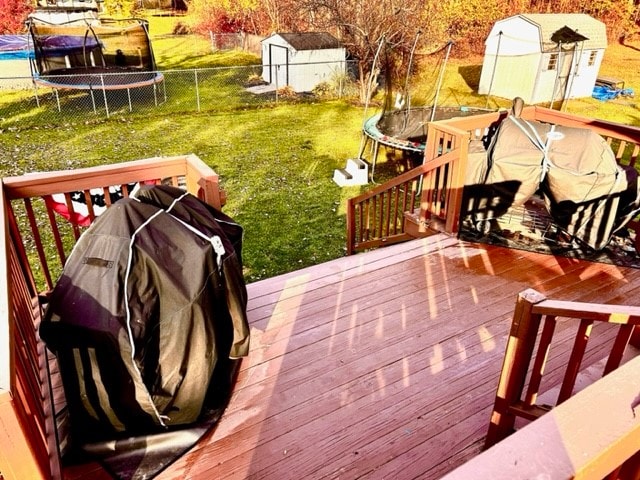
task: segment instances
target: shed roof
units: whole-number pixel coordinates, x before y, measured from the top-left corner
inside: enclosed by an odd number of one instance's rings
[[[543,52],[557,48],[557,43],[551,40],[552,36],[560,30],[565,29],[569,29],[581,36],[586,37],[583,46],[587,49],[602,49],[607,47],[606,27],[604,23],[586,14],[580,13],[562,13],[558,14],[523,14],[518,16],[523,18],[539,27],[541,35],[541,47]]]
[[[341,42],[330,34],[326,32],[302,32],[298,33],[279,33],[273,34],[281,37],[295,49],[299,51],[306,50],[314,50],[327,49],[342,48],[343,46]]]

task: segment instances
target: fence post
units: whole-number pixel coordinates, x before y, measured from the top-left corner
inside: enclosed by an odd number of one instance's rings
[[[58,111],[60,114],[61,110],[61,106],[59,98],[58,89],[54,89]],[[94,110],[95,112],[95,107]]]
[[[199,93],[198,74],[198,70],[196,69],[194,69],[195,83],[196,91],[197,111],[200,112],[200,98]]]
[[[129,107],[129,112],[132,112],[132,103],[131,99],[130,88],[125,89],[127,90],[128,103]]]
[[[104,76],[101,74],[100,76],[103,94],[103,98],[104,100],[107,118],[109,118],[110,117],[107,99],[106,91],[104,81]]]
[[[35,82],[35,81],[32,80],[33,85],[34,89],[35,99],[36,97],[36,103],[37,107],[40,107],[40,104],[39,99],[37,86]]]
[[[279,71],[280,65],[276,65],[275,72],[276,73],[275,78],[275,103],[278,103],[278,88],[279,90],[278,81]]]

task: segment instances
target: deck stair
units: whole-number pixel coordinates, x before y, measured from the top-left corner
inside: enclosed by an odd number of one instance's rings
[[[445,231],[444,222],[440,219],[435,217],[427,219],[426,220],[421,217],[419,208],[409,211],[404,212],[404,230],[411,238],[422,238],[440,233]]]
[[[346,168],[335,169],[333,179],[335,183],[342,187],[346,186],[363,185],[368,183],[369,167],[367,162],[360,158],[352,158],[347,159]]]

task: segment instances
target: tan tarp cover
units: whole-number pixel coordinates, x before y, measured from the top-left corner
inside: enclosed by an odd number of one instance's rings
[[[589,129],[573,128],[526,120],[512,114],[501,122],[484,155],[477,144],[470,145],[469,165],[466,180],[467,197],[464,203],[468,213],[479,219],[495,218],[503,214],[507,208],[521,206],[540,189],[548,209],[556,224],[576,239],[596,250],[604,248],[615,231],[623,226],[637,211],[640,202],[635,170],[620,167],[610,146],[600,135]]]

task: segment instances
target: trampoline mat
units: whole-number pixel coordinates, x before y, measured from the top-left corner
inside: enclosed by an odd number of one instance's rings
[[[162,81],[163,75],[153,71],[139,71],[128,69],[94,67],[90,68],[80,68],[60,69],[51,71],[37,78],[37,82],[52,86],[61,86],[80,89],[92,87],[101,88],[104,86],[107,88],[126,88],[153,84]]]
[[[423,143],[426,141],[427,133],[427,124],[432,121],[432,107],[421,107],[415,108],[386,112],[381,116],[376,125],[381,135],[412,142]],[[453,107],[441,106],[436,108],[435,114],[433,120],[434,121],[463,117],[487,113],[489,110],[466,107]]]

